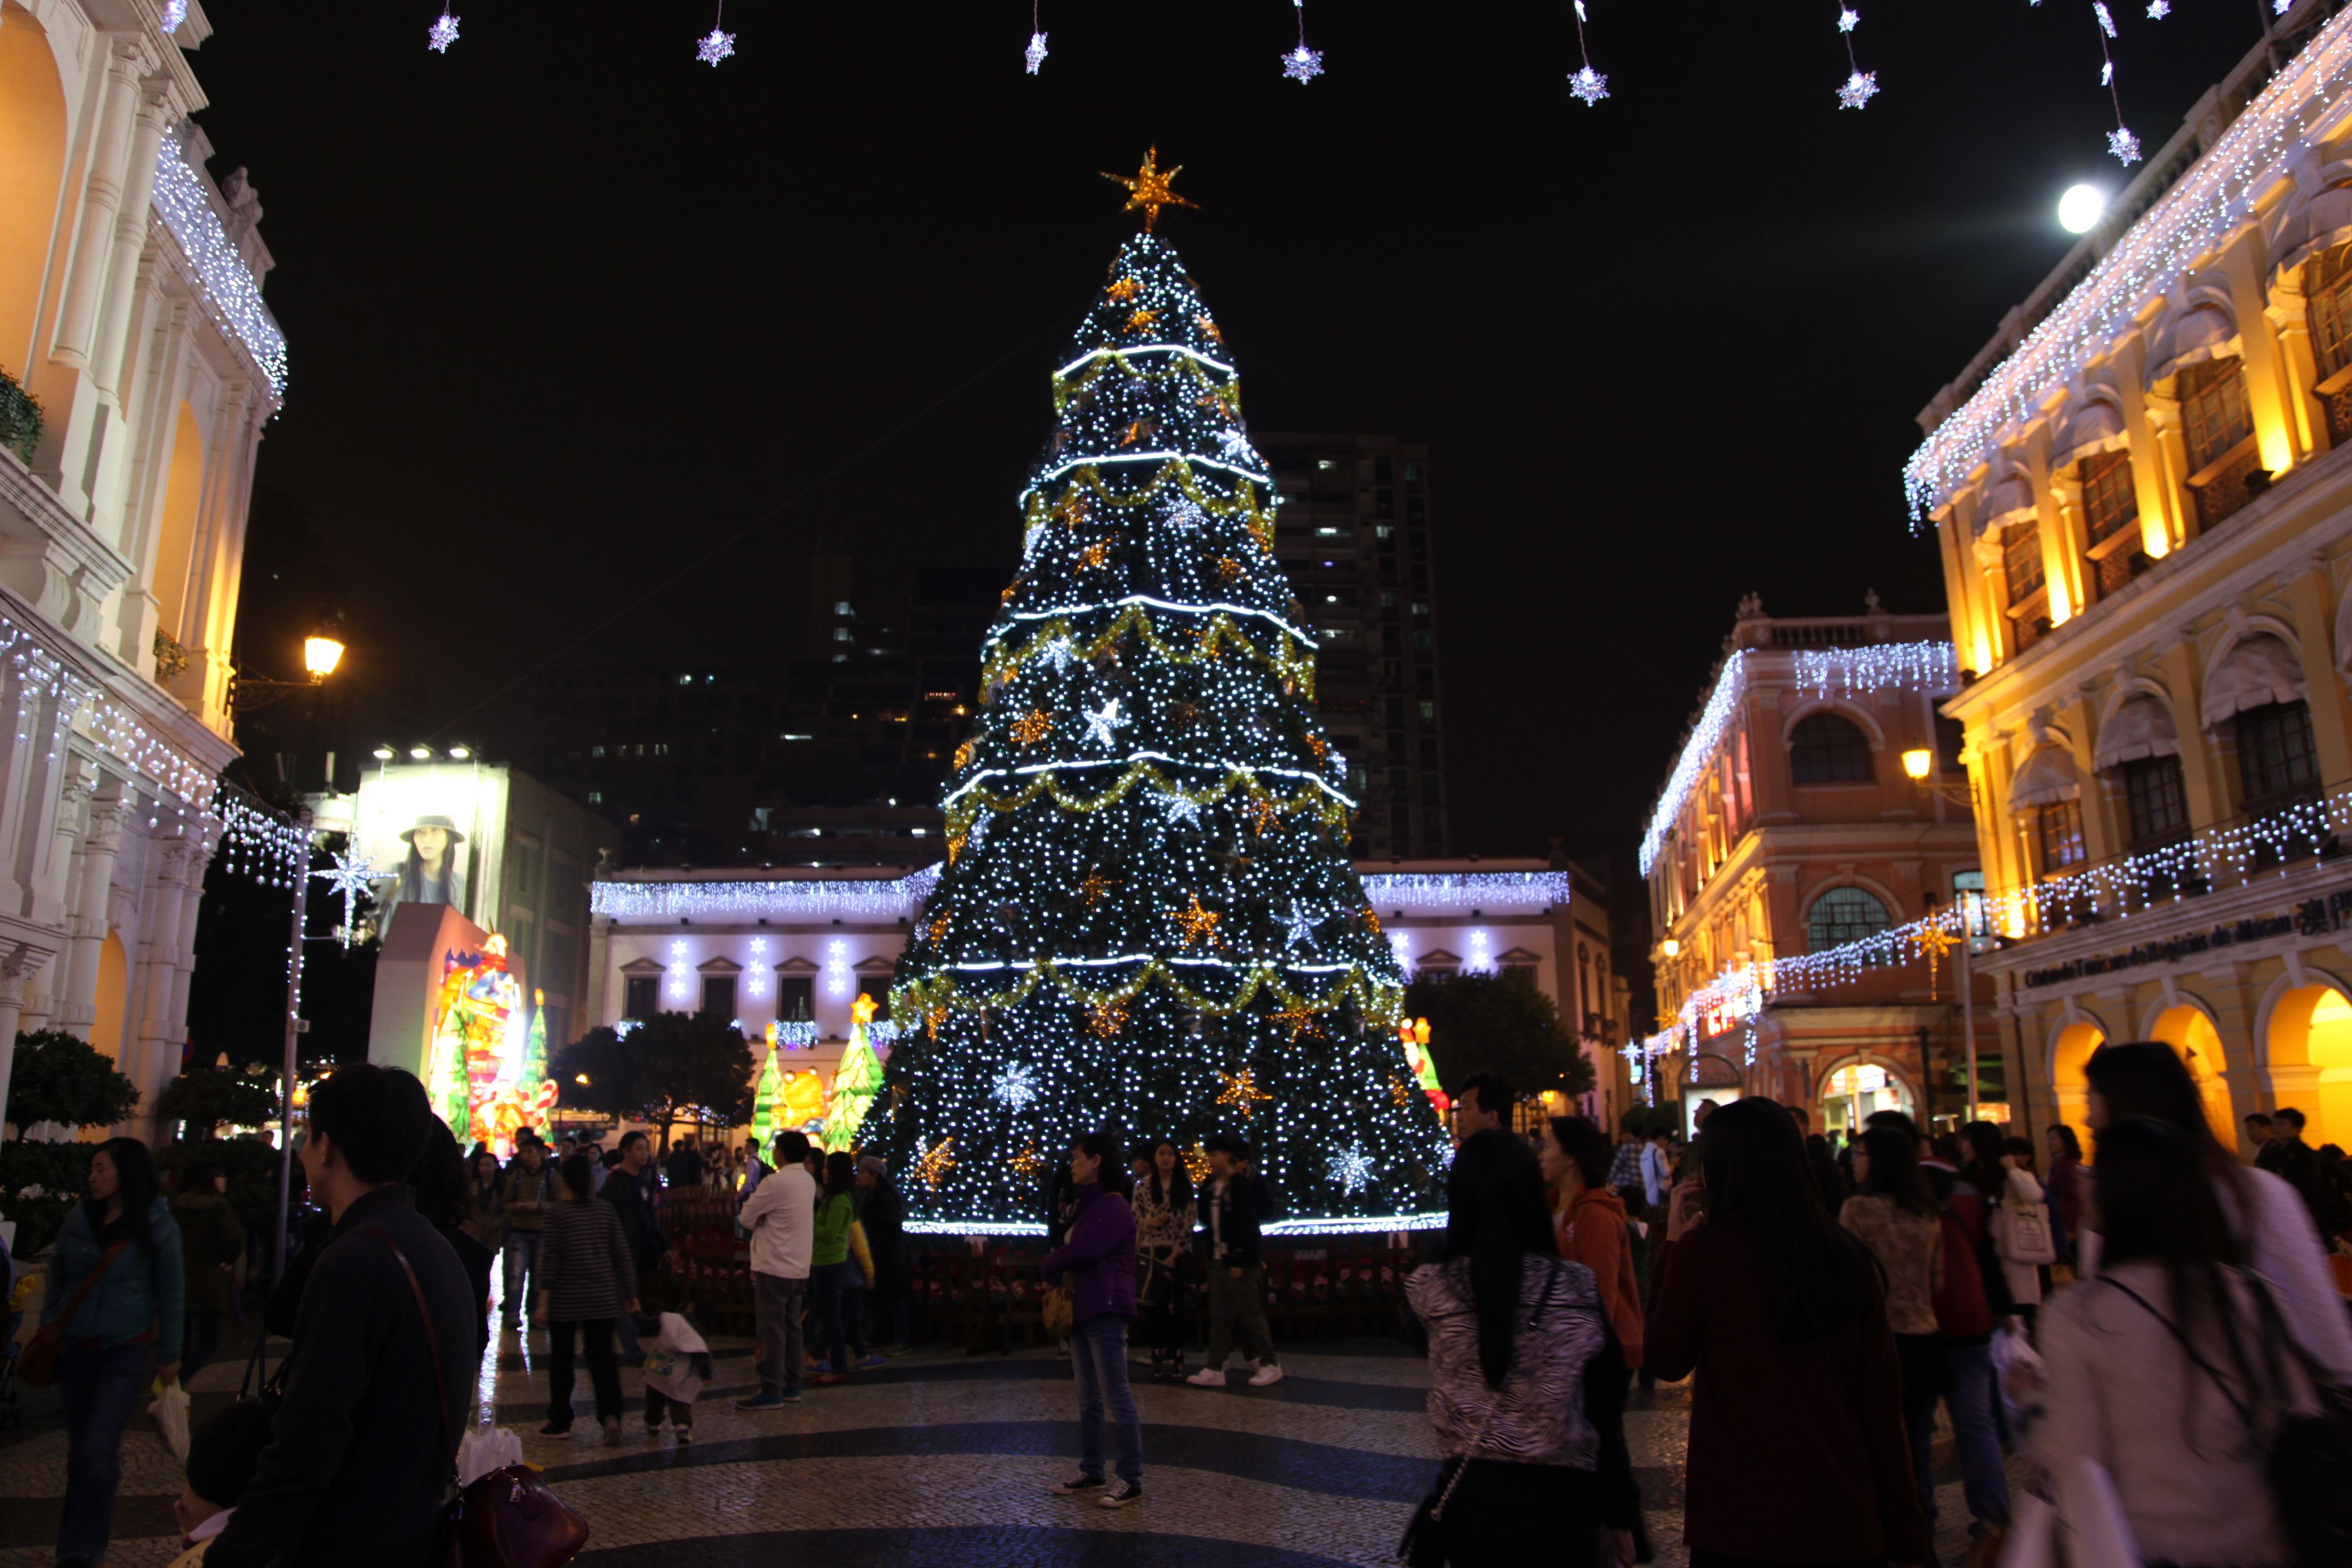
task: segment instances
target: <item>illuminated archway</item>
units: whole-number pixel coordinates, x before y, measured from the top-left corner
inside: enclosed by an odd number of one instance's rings
[[[2084,1017],[2061,1027],[2051,1047],[2051,1080],[2057,1121],[2076,1127],[2087,1149],[2090,1142],[2085,1124],[2087,1081],[2085,1068],[2090,1057],[2105,1040],[2105,1034],[2099,1025]]]
[[[2312,1145],[2352,1141],[2352,1003],[2334,983],[2316,982],[2286,991],[2273,1002],[2264,1033],[2265,1058],[2274,1104],[2301,1110],[2308,1121],[2304,1139]]]
[[[1857,1135],[1870,1113],[1892,1109],[1918,1121],[1917,1100],[1912,1087],[1890,1062],[1865,1055],[1857,1055],[1840,1059],[1822,1076],[1816,1100],[1819,1131],[1843,1131],[1850,1137]]]
[[[2215,1135],[2226,1148],[2237,1146],[2237,1121],[2231,1090],[2225,1078],[2226,1058],[2218,1030],[2201,1008],[2183,1003],[2162,1011],[2149,1026],[2148,1037],[2171,1046],[2179,1053],[2199,1088],[2206,1116]]]
[[[68,118],[65,99],[47,35],[28,11],[13,3],[0,4],[0,212],[9,216],[0,226],[0,364],[21,381],[28,380],[44,279],[51,261],[53,230],[67,154]]]

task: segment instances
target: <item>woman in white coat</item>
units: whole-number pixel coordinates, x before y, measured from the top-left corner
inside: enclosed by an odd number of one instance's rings
[[[1963,1130],[1973,1158],[1961,1178],[1978,1187],[1985,1205],[1985,1221],[2012,1301],[2029,1323],[2042,1299],[2040,1267],[2054,1260],[2043,1190],[2036,1176],[2008,1152],[2002,1131],[1992,1123],[1977,1121]]]

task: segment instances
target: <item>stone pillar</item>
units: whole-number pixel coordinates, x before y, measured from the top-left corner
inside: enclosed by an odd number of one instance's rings
[[[165,1071],[172,1000],[180,952],[179,931],[185,887],[184,869],[190,850],[186,841],[168,841],[157,844],[156,864],[148,890],[137,992],[138,1005],[131,1037],[136,1041],[129,1070],[144,1095],[153,1096],[174,1073]]]
[[[82,202],[82,218],[57,332],[54,358],[78,369],[90,370],[98,316],[103,300],[110,244],[123,201],[126,162],[140,91],[138,58],[129,47],[117,44],[109,62],[104,94]]]
[[[165,1049],[158,1072],[164,1079],[177,1075],[188,1037],[186,1021],[190,980],[195,962],[194,948],[200,902],[203,895],[205,869],[215,850],[211,846],[196,845],[190,847],[180,897],[176,952],[173,954],[170,1003],[163,1016]]]
[[[84,809],[95,789],[94,769],[87,759],[68,752],[61,758],[53,826],[54,841],[44,891],[58,913],[61,933],[69,941],[80,868]],[[49,967],[38,988],[28,988],[24,999],[24,1029],[72,1026],[64,1010],[70,989],[64,962]],[[66,743],[60,734],[60,751]]]
[[[139,263],[148,241],[149,214],[158,158],[172,110],[166,78],[142,83],[108,261],[105,292],[94,335],[89,371],[99,390],[119,397],[128,330],[134,316]]]
[[[134,805],[119,795],[92,802],[79,858],[79,879],[71,906],[71,945],[59,1016],[87,1039],[95,1016],[95,997],[101,949],[110,929],[112,879],[122,830]]]

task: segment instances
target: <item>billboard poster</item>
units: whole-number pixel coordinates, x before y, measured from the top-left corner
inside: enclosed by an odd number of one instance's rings
[[[372,862],[380,930],[402,903],[446,904],[488,929],[497,929],[497,911],[490,909],[505,837],[506,779],[503,771],[456,761],[386,765],[363,777],[358,795],[353,829],[356,853]]]

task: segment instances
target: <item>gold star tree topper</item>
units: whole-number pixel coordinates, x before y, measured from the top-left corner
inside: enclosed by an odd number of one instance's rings
[[[1181,170],[1181,164],[1163,172],[1156,168],[1156,146],[1149,150],[1140,168],[1133,177],[1104,173],[1103,177],[1125,185],[1129,193],[1124,211],[1143,210],[1146,214],[1145,228],[1148,233],[1152,231],[1160,210],[1164,206],[1173,205],[1198,209],[1196,204],[1172,192],[1172,181]]]

